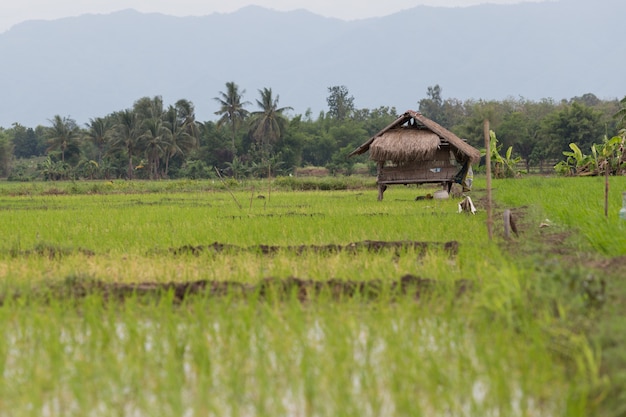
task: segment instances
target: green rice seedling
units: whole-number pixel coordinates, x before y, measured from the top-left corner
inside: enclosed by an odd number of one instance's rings
[[[477,215],[458,214],[455,200],[414,200],[418,189],[397,187],[383,202],[376,201],[375,190],[290,192],[276,189],[262,198],[251,197],[251,183],[221,192],[207,182],[122,183],[101,184],[94,194],[64,188],[1,193],[0,232],[7,237],[0,245],[0,275],[5,295],[0,306],[0,331],[6,343],[0,349],[0,362],[6,381],[0,385],[0,404],[13,415],[348,415],[562,415],[581,416],[593,411],[593,396],[606,392],[598,351],[579,325],[586,310],[582,295],[569,289],[550,260],[508,251],[516,241],[506,243],[499,235],[490,243],[485,229],[486,215],[479,195]],[[495,183],[497,205],[539,205],[532,222],[549,216],[556,224],[570,224],[563,207],[549,199],[561,185],[542,185],[531,180]],[[199,293],[180,298],[175,287],[157,284],[194,282],[241,282],[250,292]],[[296,284],[283,289],[284,282],[330,282],[339,286],[350,283],[378,283],[365,291],[337,295],[332,286],[303,295]],[[389,247],[371,251],[357,242],[425,242],[427,248]],[[156,288],[149,294],[115,293],[111,288],[148,288]],[[395,286],[407,275],[413,291],[400,292]],[[594,248],[608,243],[600,235],[590,237]],[[455,251],[445,250],[445,242],[455,242]],[[320,251],[326,244],[343,249]],[[518,240],[534,235],[527,228]],[[145,287],[113,287],[124,284],[141,284]]]
[[[504,322],[468,321],[453,310],[431,309],[438,301],[421,303],[405,300],[364,303],[356,300],[339,303],[322,300],[305,306],[296,299],[280,303],[196,299],[174,310],[166,295],[154,304],[129,298],[123,306],[107,306],[97,297],[86,298],[79,309],[60,302],[44,307],[5,305],[0,313],[5,340],[5,373],[13,378],[0,392],[3,402],[18,415],[54,414],[79,415],[89,411],[97,415],[134,413],[144,415],[200,414],[267,415],[302,413],[310,415],[377,414],[431,415],[448,413],[474,415],[552,415],[568,406],[568,390],[577,386],[563,377],[564,369],[555,365],[539,328],[531,323],[521,334]],[[575,409],[571,415],[585,415]]]

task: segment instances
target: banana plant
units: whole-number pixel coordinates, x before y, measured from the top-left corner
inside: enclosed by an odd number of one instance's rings
[[[622,166],[624,163],[623,159],[625,138],[621,136],[615,136],[610,139],[606,137],[604,139],[604,143],[600,146],[598,146],[598,151],[600,155],[598,169],[602,168],[602,171],[608,169],[610,174],[614,175],[619,174],[624,167]],[[593,148],[597,147],[594,143]]]
[[[509,147],[503,157],[500,153],[502,146],[499,142],[494,131],[490,130],[490,138],[491,160],[494,166],[494,178],[514,177],[516,172],[515,170],[516,166],[523,159],[519,157],[512,158],[513,146]]]
[[[598,159],[591,155],[585,155],[579,147],[574,143],[570,143],[569,146],[572,151],[564,151],[563,155],[567,157],[565,161],[562,161],[555,165],[555,170],[560,173],[566,175],[597,175],[597,164],[594,162]]]
[[[605,137],[603,143],[591,145],[591,155],[585,155],[578,146],[574,143],[569,144],[571,151],[564,151],[563,155],[567,157],[565,161],[561,161],[554,167],[557,172],[563,175],[576,175],[580,176],[591,175],[598,175],[602,173],[608,168],[610,175],[618,175],[626,173],[626,133],[610,138]]]

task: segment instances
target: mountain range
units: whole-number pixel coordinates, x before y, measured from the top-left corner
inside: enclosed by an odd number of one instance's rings
[[[416,108],[430,86],[441,85],[443,98],[499,100],[511,97],[537,100],[547,98],[559,100],[591,93],[604,100],[626,96],[626,44],[623,38],[626,3],[622,0],[560,0],[506,5],[486,4],[460,8],[419,6],[383,17],[349,21],[323,17],[304,10],[281,12],[250,5],[233,13],[191,17],[177,17],[126,10],[107,14],[91,14],[48,21],[25,21],[0,34],[0,126],[7,127],[16,122],[26,126],[47,125],[56,114],[74,119],[81,124],[93,118],[131,107],[134,101],[144,96],[162,96],[166,105],[184,97],[195,104],[197,121],[215,120],[219,104],[214,100],[231,80],[245,91],[243,99],[250,102],[249,110],[256,110],[257,91],[267,87],[280,97],[279,105],[292,107],[291,115],[304,114],[310,109],[312,117],[327,109],[328,87],[346,85],[357,108],[396,107],[398,111]]]

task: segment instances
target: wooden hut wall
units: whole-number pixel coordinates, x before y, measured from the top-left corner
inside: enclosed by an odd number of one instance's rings
[[[378,183],[396,183],[400,184],[407,183],[438,182],[445,182],[449,181],[456,175],[459,170],[459,166],[450,150],[449,145],[445,146],[443,145],[437,151],[432,159],[424,161],[408,161],[401,164],[384,165],[378,174]]]

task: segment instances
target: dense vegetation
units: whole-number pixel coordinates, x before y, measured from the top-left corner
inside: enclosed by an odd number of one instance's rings
[[[12,180],[113,179],[210,178],[219,172],[236,177],[250,176],[257,177],[293,173],[300,167],[312,166],[325,168],[331,173],[352,173],[356,164],[367,163],[366,156],[346,159],[347,153],[398,117],[396,108],[357,109],[346,86],[328,87],[328,111],[320,113],[315,120],[310,112],[288,117],[289,107],[280,107],[278,95],[268,88],[261,89],[254,104],[244,99],[246,91],[233,82],[228,82],[225,90],[215,97],[217,121],[197,121],[193,103],[183,98],[172,105],[166,105],[160,96],[139,98],[131,108],[92,118],[85,126],[79,126],[72,118],[55,115],[48,126],[28,127],[16,124],[9,128],[0,128],[0,175]],[[443,99],[441,88],[437,85],[428,89],[427,97],[416,102],[419,111],[480,148],[483,142],[483,120],[488,118],[504,150],[510,148],[509,161],[518,158],[525,163],[527,172],[533,165],[549,169],[569,151],[571,142],[584,153],[618,134],[626,119],[626,99],[606,101],[589,94],[558,102],[548,99],[537,102],[521,98],[498,101]]]

